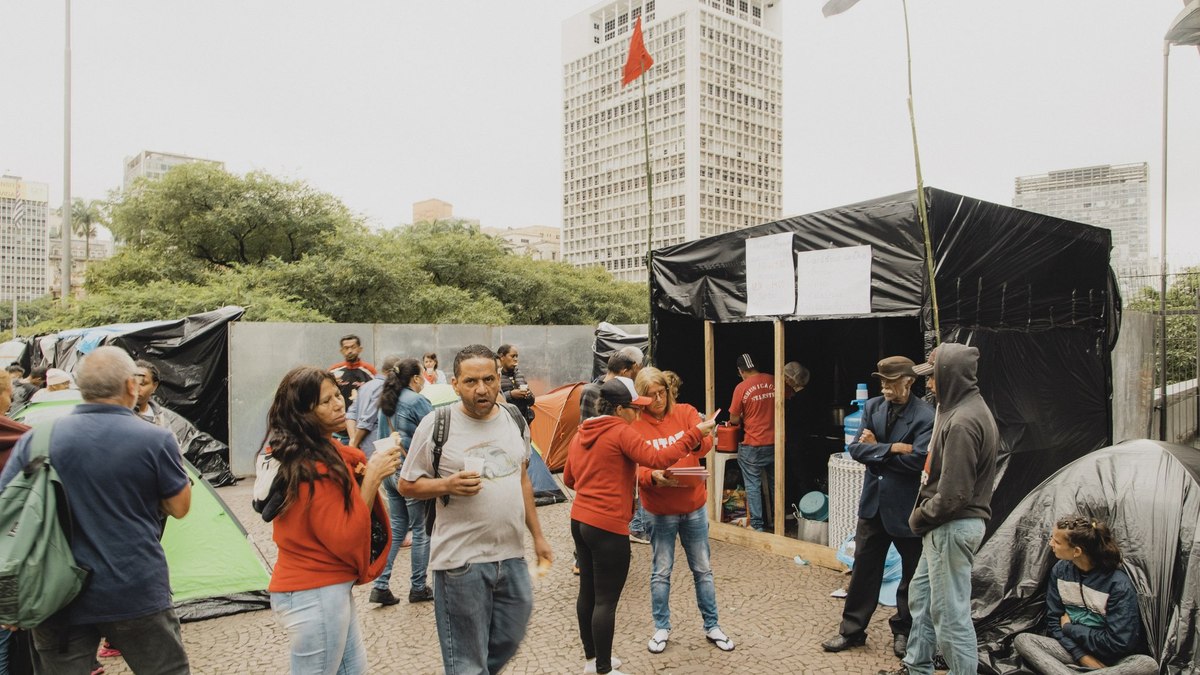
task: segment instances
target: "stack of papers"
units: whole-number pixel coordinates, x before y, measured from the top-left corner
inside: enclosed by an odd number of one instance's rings
[[[668,470],[672,477],[686,477],[707,478],[709,474],[708,470],[702,466],[684,467],[672,468]]]

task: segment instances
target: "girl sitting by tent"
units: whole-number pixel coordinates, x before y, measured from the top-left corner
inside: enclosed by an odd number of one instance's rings
[[[1058,520],[1048,544],[1058,561],[1052,569],[1046,596],[1046,636],[1024,633],[1015,638],[1014,646],[1029,668],[1044,675],[1078,673],[1076,665],[1102,673],[1128,675],[1150,675],[1158,672],[1158,665],[1151,657],[1141,653],[1144,641],[1136,590],[1128,576],[1121,568],[1121,553],[1106,522],[1085,516],[1072,516]]]

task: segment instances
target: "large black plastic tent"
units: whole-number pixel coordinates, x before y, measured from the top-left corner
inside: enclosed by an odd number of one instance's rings
[[[785,359],[804,362],[813,375],[808,387],[787,404],[788,502],[799,498],[799,491],[822,487],[827,457],[842,448],[840,417],[829,413],[853,398],[855,383],[868,382],[878,359],[894,353],[921,359],[933,343],[933,322],[915,190],[680,244],[653,252],[651,280],[651,332],[656,366],[677,371],[683,378],[682,400],[704,402],[704,321],[714,322],[716,406],[725,407],[737,380],[734,359],[747,351],[760,363],[771,364],[774,318],[783,320]],[[1120,299],[1109,267],[1110,231],[931,188],[926,188],[943,341],[970,343],[980,349],[979,383],[1001,431],[1000,477],[993,503],[996,524],[1034,487],[1059,468],[1086,453],[1111,443],[1111,347],[1116,341]],[[841,315],[747,316],[746,239],[790,232],[792,254],[870,245],[870,312]],[[832,288],[840,279],[822,280]]]
[[[1012,672],[1015,667],[1011,641],[1018,632],[1043,632],[1046,582],[1054,560],[1048,548],[1050,529],[1059,517],[1079,513],[1108,521],[1124,556],[1124,567],[1136,586],[1149,650],[1168,673],[1200,671],[1196,648],[1200,632],[1200,557],[1200,450],[1149,440],[1133,440],[1087,454],[1058,471],[1017,505],[977,555],[973,572],[973,612],[980,644],[981,672],[999,673]]]

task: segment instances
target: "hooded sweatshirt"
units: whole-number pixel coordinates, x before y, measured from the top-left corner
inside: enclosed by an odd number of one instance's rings
[[[916,505],[909,519],[911,530],[920,535],[953,520],[975,518],[990,519],[990,504],[995,476],[999,435],[995,421],[977,386],[978,349],[959,344],[945,343],[937,348],[934,373],[938,400],[932,438],[929,446]]]
[[[656,515],[678,515],[691,513],[705,504],[707,493],[704,479],[695,477],[680,477],[675,479],[682,485],[675,487],[662,487],[654,485],[652,478],[653,469],[643,466],[637,471],[641,502],[646,511]],[[684,435],[687,429],[691,428],[704,419],[692,405],[675,403],[661,421],[648,413],[644,413],[631,425],[655,449],[668,447]],[[707,454],[712,446],[711,436],[703,436],[699,447],[668,468],[693,467],[699,466],[698,458]]]
[[[688,454],[690,449],[699,445],[703,435],[693,424],[678,440],[664,448],[656,449],[620,417],[603,415],[584,421],[570,445],[563,475],[565,484],[576,491],[571,511],[571,519],[620,535],[629,535],[628,524],[632,516],[633,491],[637,465],[661,469],[668,468]]]

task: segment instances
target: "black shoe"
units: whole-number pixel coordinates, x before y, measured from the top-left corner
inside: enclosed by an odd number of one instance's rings
[[[822,648],[827,652],[840,652],[855,647],[864,646],[867,637],[863,635],[849,636],[839,635],[821,644]]]
[[[389,606],[398,604],[400,600],[394,596],[390,589],[385,589],[373,588],[369,597],[369,602],[373,603],[377,603],[383,606]]]
[[[428,585],[419,590],[410,590],[408,601],[411,603],[415,603],[431,601],[435,598],[432,589]]]
[[[908,669],[906,665],[902,664],[897,668],[889,670],[882,670],[878,671],[877,675],[909,675],[910,671]]]
[[[898,658],[903,658],[906,653],[908,640],[908,636],[904,634],[894,634],[893,651],[894,655]]]

